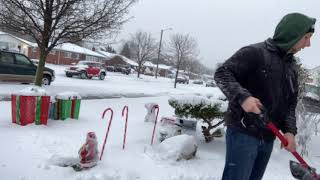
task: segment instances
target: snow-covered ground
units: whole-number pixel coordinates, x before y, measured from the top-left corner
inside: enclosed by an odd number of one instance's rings
[[[173,115],[174,111],[168,104],[169,97],[179,94],[206,94],[221,93],[219,90],[198,85],[178,85],[178,89],[173,89],[172,80],[162,78],[156,79],[144,76],[141,80],[133,76],[129,76],[113,73],[109,73],[106,81],[94,80],[83,80],[75,78],[65,78],[61,67],[55,67],[57,74],[57,79],[52,85],[46,88],[48,92],[54,93],[66,91],[76,91],[85,96],[89,95],[98,97],[117,94],[122,98],[82,100],[79,120],[68,119],[64,121],[49,120],[47,126],[28,125],[24,127],[11,123],[11,106],[10,101],[0,101],[0,137],[3,141],[0,150],[0,180],[55,180],[59,179],[70,180],[131,180],[135,179],[146,180],[220,180],[224,165],[225,147],[224,138],[216,138],[212,143],[205,143],[199,130],[190,134],[195,135],[198,146],[198,151],[195,159],[177,161],[161,158],[156,150],[159,144],[156,136],[154,145],[150,147],[153,123],[143,121],[147,112],[144,106],[147,103],[158,103],[160,107],[159,117]],[[55,164],[62,158],[76,158],[79,148],[85,141],[86,133],[90,131],[96,132],[100,151],[104,140],[110,114],[106,115],[105,119],[101,119],[102,112],[109,107],[113,109],[114,115],[103,158],[96,167],[78,173],[67,167],[60,167]],[[264,179],[283,180],[293,180],[289,168],[289,160],[294,158],[288,153],[279,149],[280,145],[277,141],[269,164]],[[316,168],[320,169],[320,136],[314,136],[310,145],[310,153],[306,160]],[[129,108],[129,115],[126,145],[126,149],[122,150],[124,126],[125,121],[121,115],[122,109],[126,104]],[[25,88],[29,85],[1,84],[0,89],[0,94],[8,95],[13,91]],[[130,95],[148,95],[153,97],[134,97]]]

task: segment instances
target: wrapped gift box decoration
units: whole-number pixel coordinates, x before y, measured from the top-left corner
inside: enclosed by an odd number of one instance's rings
[[[23,90],[15,93],[11,95],[12,118],[12,122],[23,126],[29,124],[34,123],[37,125],[43,124],[46,125],[47,123],[48,118],[49,114],[50,96],[47,96],[47,95],[44,90],[38,87],[30,87],[28,88]]]
[[[81,97],[78,93],[74,92],[66,92],[58,94],[57,94],[56,98],[56,102],[54,104],[54,119],[59,119],[64,120],[68,118],[77,119],[79,118],[80,108],[81,101]]]

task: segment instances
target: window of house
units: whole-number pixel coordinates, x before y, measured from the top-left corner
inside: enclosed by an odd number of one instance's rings
[[[49,54],[54,55],[56,54],[56,50],[51,50]]]
[[[36,53],[37,52],[37,48],[35,47],[33,47],[32,50],[32,52]]]
[[[72,58],[77,59],[79,59],[80,55],[77,53],[72,53]]]
[[[72,53],[70,52],[64,52],[64,57],[68,58],[72,58]]]
[[[98,58],[94,56],[86,55],[86,60],[89,61],[97,61],[98,59]]]

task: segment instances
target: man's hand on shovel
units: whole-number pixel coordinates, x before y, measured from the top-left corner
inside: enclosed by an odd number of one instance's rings
[[[281,149],[284,148],[288,151],[290,152],[294,152],[296,151],[296,147],[295,136],[291,133],[286,133],[283,135],[286,140],[287,140],[288,144],[289,145],[285,146],[281,143]]]

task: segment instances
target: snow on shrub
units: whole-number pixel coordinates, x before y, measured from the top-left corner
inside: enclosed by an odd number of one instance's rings
[[[188,160],[194,158],[196,154],[197,150],[197,144],[195,139],[193,136],[187,135],[183,134],[185,135],[180,135],[169,138],[165,140],[156,147],[155,149],[160,159],[165,160],[173,160],[178,161],[183,159]]]
[[[169,103],[175,110],[176,116],[183,118],[194,118],[198,120],[201,120],[208,125],[206,126],[202,126],[202,132],[205,138],[206,142],[210,142],[214,136],[214,132],[211,134],[211,130],[217,127],[224,122],[222,120],[218,123],[214,125],[212,124],[214,119],[222,118],[227,109],[228,104],[226,98],[221,94],[207,97],[203,96],[185,96],[173,97],[169,99]]]

